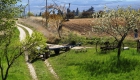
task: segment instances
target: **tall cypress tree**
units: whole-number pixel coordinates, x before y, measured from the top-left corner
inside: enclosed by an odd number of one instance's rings
[[[76,16],[80,15],[79,14],[79,9],[77,7],[76,12]]]

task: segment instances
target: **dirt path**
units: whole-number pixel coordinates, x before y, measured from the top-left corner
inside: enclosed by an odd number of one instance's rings
[[[46,65],[51,74],[54,76],[55,80],[59,80],[59,78],[57,74],[55,72],[51,65],[48,61],[49,60],[45,60],[45,62],[44,62]]]
[[[28,32],[30,36],[32,35],[33,31],[29,28],[20,24],[17,23],[18,26],[25,28]]]
[[[49,31],[43,27],[42,22],[41,23],[39,19],[39,21],[35,19],[33,18],[35,17],[29,17],[31,18],[22,19],[24,18],[19,18],[18,21],[20,22],[31,26],[38,31],[44,34],[44,35],[47,39],[51,34],[52,37],[53,34]]]
[[[25,27],[23,28],[27,29],[28,33],[29,31],[30,37],[33,31],[30,29],[20,24],[16,24],[18,25],[18,29],[20,32],[20,36],[19,34],[20,40],[20,41],[24,40],[26,36],[26,33],[25,32],[21,27]],[[26,63],[30,72],[30,76],[31,75],[33,80],[38,80],[35,70],[32,64],[27,62]],[[26,62],[28,59],[28,55],[27,54],[29,53],[25,52],[25,58]],[[20,27],[19,27],[19,26],[20,26]]]
[[[29,28],[20,24],[16,24],[19,26],[21,27],[19,27],[18,28],[20,32],[20,40],[23,41],[21,40],[25,39],[26,35],[25,31],[21,28],[22,27],[26,29],[29,33],[30,37],[32,35],[33,31]],[[48,61],[49,60],[45,60],[44,62],[46,65],[51,74],[54,76],[55,80],[59,80],[59,79],[58,75],[57,75]],[[32,77],[33,80],[38,80],[36,74],[35,70],[32,64],[27,62],[26,64],[27,64],[30,71],[30,73]],[[28,55],[27,54],[29,53],[25,52],[25,58],[26,62],[28,59]]]
[[[24,40],[26,36],[26,34],[24,30],[20,27],[17,27],[20,32],[19,39],[20,37],[20,41]]]
[[[27,25],[29,25],[35,28],[33,28],[40,32],[43,33],[44,35],[47,38],[49,37],[52,36],[51,32],[50,32],[46,29],[44,27],[42,27],[42,25],[38,21],[35,21],[36,19],[34,19],[34,17],[31,17],[26,19],[21,19],[19,18],[19,22],[26,23]],[[44,62],[49,70],[50,72],[54,77],[56,80],[59,80],[59,78],[48,61],[48,60],[45,60],[45,62]],[[23,27],[21,26],[21,27]],[[20,26],[20,25],[19,25]],[[30,32],[30,31],[29,31]],[[29,33],[30,34],[30,33]]]

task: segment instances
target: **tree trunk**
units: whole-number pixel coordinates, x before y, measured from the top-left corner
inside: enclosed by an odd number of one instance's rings
[[[118,61],[120,59],[121,49],[122,44],[123,40],[120,40],[118,43],[118,55],[117,53]]]
[[[59,30],[58,31],[58,35],[61,40],[61,34]]]
[[[119,60],[121,52],[121,46],[118,46],[118,55],[117,53],[118,60]]]
[[[62,23],[60,23],[57,30],[58,32],[59,38],[61,38],[61,33],[60,32],[62,29]]]

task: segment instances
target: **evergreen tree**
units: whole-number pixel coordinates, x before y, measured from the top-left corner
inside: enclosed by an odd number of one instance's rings
[[[71,11],[68,7],[67,9],[67,13],[70,13]]]
[[[75,17],[76,13],[75,10],[72,11],[72,12],[74,15]]]
[[[79,9],[77,7],[76,12],[76,16],[80,15],[79,14]]]
[[[93,14],[95,10],[94,11],[94,7],[90,6],[92,7],[90,8],[85,12],[89,12]]]
[[[42,12],[41,13],[40,11],[39,16],[42,16]]]

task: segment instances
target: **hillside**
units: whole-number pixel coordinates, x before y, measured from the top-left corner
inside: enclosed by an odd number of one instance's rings
[[[91,24],[94,19],[92,18],[84,18],[82,19],[69,19],[69,21],[63,22],[63,26],[61,35],[63,36],[67,36],[67,34],[70,34],[68,33],[73,32],[80,35],[85,36],[91,37],[96,36],[105,36],[108,34],[100,33],[100,35],[99,35],[94,32],[92,32],[92,28]],[[58,35],[57,37],[58,33],[56,29],[57,28],[51,27],[46,28],[45,25],[45,19],[43,19],[40,17],[30,17],[25,19],[23,18],[19,18],[19,20],[18,21],[31,26],[36,30],[44,34],[45,36],[48,40],[48,41],[52,42],[56,42],[54,41],[59,40]],[[128,34],[130,34],[128,38],[133,38],[133,31]]]
[[[79,34],[84,35],[89,34],[90,31],[91,33],[92,28],[90,24],[91,24],[92,18],[86,18],[82,19],[69,19],[69,21],[64,22],[63,25],[63,32],[66,33],[69,31],[78,33]],[[25,18],[27,19],[21,18],[20,17],[18,21],[24,23],[33,27],[38,31],[42,32],[46,37],[49,37],[50,35],[55,36],[53,35],[57,34],[55,28],[50,28],[50,27],[46,29],[45,26],[45,20],[40,17],[32,17],[28,18]]]

